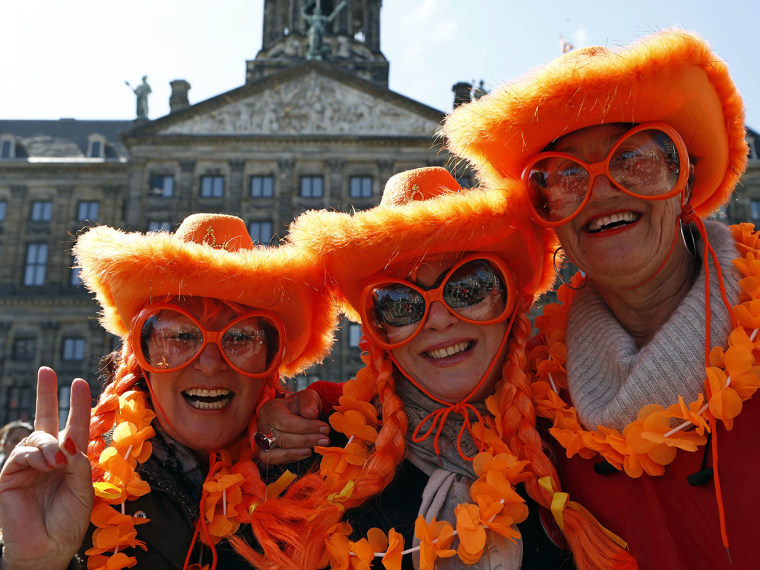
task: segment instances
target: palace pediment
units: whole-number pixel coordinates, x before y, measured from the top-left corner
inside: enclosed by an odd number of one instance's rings
[[[344,73],[321,62],[310,62],[291,70],[287,70],[221,95],[135,129],[129,136],[149,135],[154,136],[262,136],[317,135],[332,136],[432,136],[440,124],[443,113],[372,83]]]

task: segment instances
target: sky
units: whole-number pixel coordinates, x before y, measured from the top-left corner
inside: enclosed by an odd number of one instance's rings
[[[153,90],[149,100],[149,117],[154,120],[169,112],[170,81],[183,78],[191,84],[190,103],[197,103],[244,84],[246,60],[253,59],[261,46],[263,0],[29,0],[19,1],[3,0],[0,9],[0,119],[132,119],[135,115],[135,96],[125,82],[137,85],[145,74]],[[453,102],[452,86],[459,81],[483,81],[488,90],[560,55],[562,38],[577,47],[593,45],[620,46],[668,26],[698,31],[727,63],[747,107],[746,125],[760,131],[760,71],[755,39],[760,28],[760,2],[756,0],[575,0],[384,0],[381,13],[381,49],[390,62],[390,89],[445,112],[450,110]]]

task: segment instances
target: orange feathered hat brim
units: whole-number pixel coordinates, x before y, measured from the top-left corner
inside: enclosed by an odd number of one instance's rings
[[[614,51],[599,47],[571,51],[546,66],[537,68],[516,81],[502,86],[490,94],[456,109],[445,122],[444,131],[450,150],[473,163],[486,185],[498,185],[503,177],[518,179],[527,160],[556,139],[575,130],[598,124],[662,121],[674,127],[683,138],[691,157],[696,159],[694,183],[690,202],[699,216],[707,216],[727,201],[746,165],[747,149],[745,138],[743,103],[725,64],[698,35],[681,30],[668,30],[644,38],[627,48]]]
[[[336,281],[341,294],[344,312],[351,318],[358,321],[358,310],[362,290],[371,276],[408,260],[416,260],[429,255],[453,252],[494,252],[503,259],[513,272],[520,294],[531,301],[552,286],[554,279],[551,254],[556,246],[554,233],[539,229],[531,223],[522,200],[508,198],[504,192],[473,189],[442,194],[426,200],[416,200],[398,205],[382,205],[352,214],[323,211],[310,211],[298,217],[291,226],[288,236],[289,240],[315,252],[324,259],[328,272]]]
[[[106,330],[123,338],[127,336],[132,319],[145,304],[171,297],[207,297],[271,311],[280,316],[285,326],[287,348],[279,371],[284,377],[297,374],[323,357],[331,347],[337,312],[325,293],[324,272],[321,265],[304,252],[292,247],[273,248],[261,247],[228,251],[182,240],[169,233],[128,233],[105,226],[91,229],[79,237],[74,249],[83,283],[95,294],[102,308],[101,322]]]

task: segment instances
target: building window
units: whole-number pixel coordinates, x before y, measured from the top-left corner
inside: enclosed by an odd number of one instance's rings
[[[321,198],[323,195],[323,176],[301,176],[300,191],[300,196],[304,198]]]
[[[93,158],[104,158],[105,138],[101,135],[93,134],[88,136],[88,145],[87,156]]]
[[[71,286],[76,287],[81,286],[82,282],[81,277],[81,267],[73,267],[71,273],[71,277],[70,282]]]
[[[6,215],[6,201],[0,201],[0,222],[5,221]]]
[[[219,198],[223,196],[224,188],[224,177],[216,175],[201,176],[201,197],[210,198]]]
[[[151,177],[150,186],[150,191],[151,195],[161,197],[172,197],[174,189],[174,180],[173,176],[156,175]]]
[[[24,279],[24,285],[29,286],[39,286],[44,284],[45,279],[46,265],[48,249],[48,245],[43,243],[37,243],[27,245]]]
[[[148,221],[148,232],[171,232],[171,224],[169,221],[153,220]]]
[[[268,244],[272,238],[272,222],[268,221],[254,221],[249,224],[249,232],[252,240],[258,244]]]
[[[0,158],[15,158],[15,142],[11,139],[4,139],[0,144]]]
[[[63,339],[62,359],[65,361],[80,361],[84,360],[85,346],[85,339],[80,337],[69,337]]]
[[[750,215],[753,220],[760,220],[760,200],[750,200]]]
[[[77,221],[97,221],[98,217],[98,213],[99,203],[96,201],[81,201],[78,203],[77,216]]]
[[[26,416],[29,417],[34,413],[34,395],[32,389],[27,386],[12,386],[8,388],[7,397],[7,409],[11,417],[17,418]]]
[[[52,201],[32,201],[31,221],[50,221],[52,218]]]
[[[251,178],[250,191],[251,198],[269,198],[273,197],[273,176],[252,176]]]
[[[351,323],[349,326],[349,347],[359,347],[362,335],[361,324]]]
[[[59,386],[58,391],[59,426],[64,426],[67,422],[70,406],[70,391],[71,389],[69,385],[64,384],[64,385]]]
[[[370,198],[372,194],[373,179],[369,176],[352,176],[350,179],[349,195],[353,198]]]
[[[13,359],[19,361],[31,361],[35,359],[36,355],[36,337],[20,337],[15,339],[13,347]]]

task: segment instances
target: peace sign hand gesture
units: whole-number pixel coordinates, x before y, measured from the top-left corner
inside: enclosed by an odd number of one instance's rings
[[[93,503],[93,492],[90,463],[84,452],[87,446],[90,416],[90,393],[88,384],[82,378],[72,381],[69,417],[65,429],[59,434],[57,379],[55,371],[43,366],[38,373],[35,430],[12,451],[0,474],[0,521],[4,544],[3,556],[0,560],[3,570],[28,568],[65,569],[78,550],[87,531]]]

